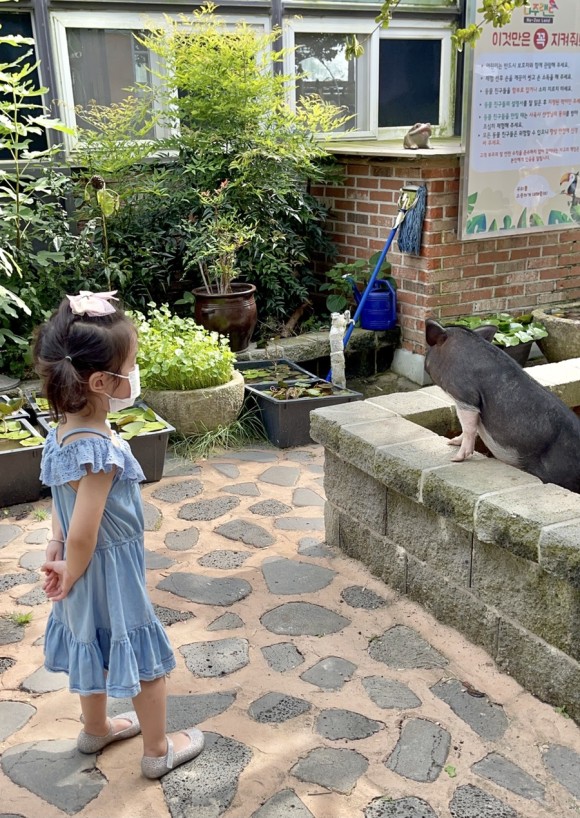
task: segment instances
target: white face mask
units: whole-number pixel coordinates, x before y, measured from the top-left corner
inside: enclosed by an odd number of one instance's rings
[[[139,365],[135,365],[134,369],[127,375],[123,375],[106,371],[106,374],[110,374],[116,377],[128,379],[130,386],[130,395],[125,398],[119,398],[111,396],[105,393],[109,399],[109,408],[110,412],[118,412],[133,405],[135,401],[141,392]]]

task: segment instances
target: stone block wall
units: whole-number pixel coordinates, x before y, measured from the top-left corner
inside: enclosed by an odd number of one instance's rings
[[[454,402],[436,386],[417,391],[380,397],[312,412],[311,436],[325,447],[326,541],[366,564],[373,573],[394,588],[425,606],[437,619],[458,629],[474,642],[484,647],[495,661],[535,695],[556,706],[562,706],[580,722],[580,495],[540,481],[531,475],[480,454],[463,463],[451,463],[452,452],[444,436],[457,430]],[[528,369],[529,374],[558,393],[571,406],[580,406],[580,359]]]
[[[460,241],[457,233],[460,190],[460,155],[442,155],[435,150],[431,154],[407,152],[405,156],[370,156],[345,154],[335,157],[344,167],[344,185],[315,186],[313,191],[330,209],[329,231],[337,244],[340,262],[367,258],[383,246],[394,221],[400,189],[406,184],[425,184],[427,189],[427,210],[423,227],[421,256],[400,254],[395,240],[388,255],[398,286],[398,308],[402,348],[411,352],[425,354],[424,323],[426,317],[448,318],[464,314],[502,311],[525,312],[536,307],[580,298],[580,227],[496,238]]]

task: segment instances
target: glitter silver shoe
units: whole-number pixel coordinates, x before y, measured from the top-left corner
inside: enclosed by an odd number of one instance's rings
[[[113,718],[124,720],[131,722],[130,726],[117,732],[113,732],[113,725],[111,719],[108,719],[109,729],[107,734],[103,736],[90,735],[83,730],[79,733],[77,740],[77,747],[80,752],[87,754],[96,753],[108,745],[114,742],[130,738],[139,734],[141,730],[138,720],[137,715],[133,710],[116,716]]]
[[[173,743],[170,737],[167,735],[167,745],[168,749],[165,756],[157,757],[142,756],[141,767],[143,775],[150,779],[158,779],[173,769],[199,755],[203,749],[205,741],[204,735],[198,728],[190,728],[190,729],[179,731],[187,735],[190,740],[189,746],[178,752],[174,752]]]

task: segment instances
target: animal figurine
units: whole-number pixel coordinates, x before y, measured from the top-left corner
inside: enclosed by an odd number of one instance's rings
[[[496,458],[536,476],[545,483],[553,483],[580,494],[580,418],[557,397],[538,383],[504,351],[491,343],[497,327],[483,326],[473,330],[458,326],[444,327],[431,318],[426,323],[426,339],[428,347],[424,366],[431,379],[455,400],[462,433],[448,443],[460,447],[452,461],[463,461],[472,455],[477,434]]]
[[[405,135],[404,137],[403,144],[404,148],[412,150],[430,148],[429,141],[432,132],[431,123],[415,123]]]

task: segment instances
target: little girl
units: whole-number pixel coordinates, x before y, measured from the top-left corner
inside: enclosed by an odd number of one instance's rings
[[[80,752],[95,753],[111,743],[142,733],[144,753],[141,763],[143,775],[156,779],[200,753],[204,743],[203,733],[195,727],[166,737],[166,675],[176,666],[169,640],[154,612],[146,590],[144,556],[144,522],[139,482],[145,478],[126,441],[122,440],[107,424],[107,413],[132,405],[140,392],[139,373],[136,363],[137,337],[134,325],[113,303],[115,293],[83,293],[65,298],[51,318],[39,329],[34,346],[34,360],[57,424],[47,437],[42,460],[41,480],[53,490],[52,538],[47,546],[44,590],[53,604],[45,635],[45,667],[51,671],[68,673],[70,690],[79,694],[84,725],[76,743]],[[135,710],[111,719],[106,718],[107,694],[116,698],[132,697]]]

